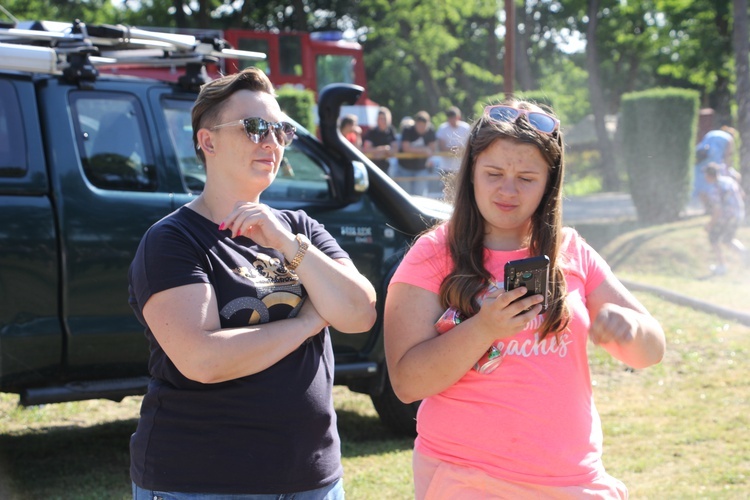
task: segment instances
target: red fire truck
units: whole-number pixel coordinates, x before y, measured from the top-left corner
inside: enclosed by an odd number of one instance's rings
[[[316,92],[331,83],[350,83],[362,86],[365,90],[356,105],[342,108],[342,114],[350,113],[357,115],[360,125],[367,127],[376,126],[378,105],[368,99],[362,46],[356,42],[344,40],[341,32],[275,32],[234,29],[227,29],[222,32],[222,37],[236,49],[264,53],[268,56],[266,60],[257,62],[243,61],[226,61],[225,72],[234,72],[250,65],[255,65],[265,70],[274,85],[291,85],[312,90]]]
[[[268,59],[253,64],[264,69],[275,84],[299,86],[317,91],[330,83],[352,83],[366,87],[366,80],[362,47],[359,43],[344,40],[341,32],[285,32],[281,33],[235,29],[223,30],[223,37],[236,49],[265,53]],[[239,68],[226,68],[229,72],[251,65],[246,61],[239,61]]]
[[[6,30],[5,37],[19,36],[28,39],[56,39],[76,30],[87,30],[85,34],[110,46],[97,61],[99,71],[176,81],[183,72],[178,68],[186,62],[184,58],[197,58],[202,65],[205,56],[211,56],[218,62],[206,65],[206,70],[212,77],[237,72],[251,65],[262,68],[277,87],[287,85],[313,90],[316,94],[329,83],[349,83],[358,85],[366,89],[355,105],[342,107],[341,114],[355,114],[363,128],[376,126],[378,105],[368,99],[362,46],[358,43],[344,40],[341,32],[280,32],[237,29],[210,30],[160,28],[142,28],[117,25],[86,26],[82,23],[75,24],[47,21],[20,22]],[[195,54],[195,46],[201,47],[201,54]],[[235,51],[226,47],[227,42]],[[248,52],[256,56],[248,58]]]
[[[172,29],[148,27],[142,29],[194,36],[198,38],[206,36],[225,40],[235,49],[266,54],[265,60],[220,59],[217,65],[208,65],[207,70],[212,78],[222,74],[234,73],[252,65],[262,68],[277,87],[286,85],[313,90],[316,94],[329,83],[349,83],[361,86],[366,90],[355,105],[342,107],[342,114],[355,114],[363,128],[376,126],[378,105],[368,98],[362,46],[358,42],[344,40],[342,32],[280,32],[237,29],[218,30]],[[175,68],[120,65],[102,69],[108,71],[169,80],[176,80],[180,73]]]

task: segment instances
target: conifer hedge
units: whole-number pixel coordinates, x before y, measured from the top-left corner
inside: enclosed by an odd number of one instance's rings
[[[677,220],[688,201],[692,188],[694,151],[699,111],[699,93],[693,90],[674,88],[660,88],[623,94],[620,108],[621,114],[618,125],[622,140],[622,153],[629,178],[630,193],[640,221],[651,224]]]

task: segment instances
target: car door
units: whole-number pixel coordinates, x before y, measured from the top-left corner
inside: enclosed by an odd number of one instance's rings
[[[56,370],[60,362],[63,338],[58,313],[59,269],[55,217],[50,197],[46,163],[42,148],[42,135],[33,80],[25,76],[2,74],[0,78],[0,387],[23,380],[31,383],[43,381],[46,373]]]
[[[54,159],[53,197],[56,205],[62,254],[62,310],[66,333],[66,371],[80,379],[88,373],[96,377],[100,367],[106,366],[108,377],[144,374],[148,352],[142,326],[137,322],[128,303],[128,268],[141,238],[150,225],[172,210],[172,190],[159,160],[159,149],[151,139],[155,136],[146,99],[147,85],[132,83],[125,84],[114,81],[98,81],[96,88],[78,88],[59,83],[45,89],[44,123],[48,124],[46,141],[48,156]],[[72,126],[62,126],[68,121]]]

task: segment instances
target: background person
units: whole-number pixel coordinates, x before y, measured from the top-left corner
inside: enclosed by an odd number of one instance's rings
[[[340,131],[348,141],[360,149],[362,148],[362,130],[358,123],[358,119],[356,115],[352,114],[348,114],[340,119]]]
[[[147,335],[151,349],[149,365],[151,380],[142,404],[138,426],[131,439],[131,473],[134,499],[171,498],[224,498],[228,495],[295,493],[295,499],[343,499],[340,445],[332,399],[333,359],[328,325],[342,332],[366,332],[375,322],[375,291],[328,232],[302,211],[277,210],[259,202],[260,194],[275,180],[285,148],[293,141],[294,129],[280,110],[268,77],[255,67],[207,83],[201,89],[192,112],[193,136],[198,156],[206,164],[207,182],[200,196],[153,225],[143,237],[130,269],[130,302]]]
[[[443,180],[448,178],[446,176],[454,174],[459,168],[462,154],[470,132],[470,125],[461,119],[461,111],[457,106],[451,106],[446,112],[446,121],[439,126],[436,132],[436,136],[438,143],[438,149],[445,154],[440,156],[438,171],[441,178],[440,184],[441,189]]]
[[[726,274],[727,268],[722,246],[726,245],[737,252],[741,257],[746,265],[748,264],[748,251],[741,241],[735,237],[737,230],[745,219],[745,207],[743,191],[735,179],[729,176],[720,174],[721,169],[719,165],[712,162],[707,165],[704,170],[705,180],[712,188],[709,192],[710,220],[706,227],[707,232],[716,263],[710,266],[711,271],[717,275]]]
[[[392,176],[401,178],[400,184],[409,193],[415,195],[426,195],[428,191],[428,185],[429,177],[433,175],[432,168],[432,163],[428,161],[430,156],[436,151],[436,135],[430,121],[430,115],[425,111],[419,111],[414,117],[414,125],[405,127],[402,131],[400,141],[400,151],[418,156],[414,158],[399,158],[397,172]]]
[[[436,132],[436,136],[438,143],[439,151],[446,152],[450,152],[455,154],[448,156],[442,156],[441,169],[446,172],[457,172],[460,166],[462,154],[470,133],[470,125],[461,119],[462,115],[458,107],[452,106],[446,112],[446,121],[439,126]]]
[[[389,160],[397,149],[397,132],[395,128],[392,124],[392,116],[390,110],[386,107],[380,107],[377,116],[377,126],[368,130],[364,137],[363,148],[363,152],[367,154],[379,168],[385,172],[388,172],[390,163]]]
[[[710,213],[709,200],[712,196],[710,191],[713,187],[705,181],[704,168],[712,162],[718,166],[720,175],[732,176],[739,181],[739,174],[734,167],[734,157],[736,130],[728,126],[722,126],[721,128],[707,132],[696,147],[696,163],[694,173],[694,180],[693,199],[699,201],[709,214]]]
[[[417,416],[417,432],[413,460],[416,499],[443,499],[628,497],[625,485],[605,472],[601,459],[603,438],[600,419],[594,404],[587,355],[589,338],[619,360],[637,369],[659,363],[665,352],[665,338],[661,326],[616,278],[605,261],[571,228],[562,228],[563,140],[557,119],[528,102],[510,101],[500,106],[488,106],[472,128],[468,146],[456,177],[454,208],[450,219],[420,237],[406,255],[390,283],[385,305],[384,332],[389,375],[397,396],[404,402],[422,401]],[[504,265],[507,261],[546,254],[550,261],[549,310],[540,316],[542,295],[535,295],[519,300],[527,289],[491,292],[480,305],[477,299],[492,285],[504,283]],[[435,323],[449,306],[458,309],[465,319],[439,336]],[[494,347],[502,359],[494,371],[481,373],[475,367]]]
[[[413,127],[415,122],[413,118],[407,115],[400,120],[398,130],[396,136],[396,153],[389,159],[389,172],[392,177],[397,177],[401,171],[399,167],[399,159],[396,154],[401,151],[402,138],[404,130],[409,127]]]

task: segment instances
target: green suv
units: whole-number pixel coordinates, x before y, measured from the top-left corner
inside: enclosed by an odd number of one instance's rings
[[[83,26],[72,25],[62,45],[56,36],[42,43],[22,31],[45,32],[43,25],[27,30],[0,28],[0,391],[20,394],[20,403],[27,405],[97,398],[119,400],[128,395],[143,393],[148,382],[146,339],[128,304],[127,270],[142,235],[151,224],[190,200],[203,188],[204,172],[193,151],[190,112],[200,81],[200,65],[191,62],[178,83],[100,73],[97,69],[102,50]],[[396,431],[414,434],[416,405],[403,405],[392,393],[384,360],[382,312],[388,282],[409,244],[418,233],[449,214],[446,206],[433,200],[412,198],[339,134],[336,124],[342,105],[354,103],[363,88],[344,84],[327,86],[318,101],[320,139],[300,126],[293,144],[285,151],[284,168],[261,200],[281,209],[302,209],[324,224],[378,290],[379,319],[371,331],[346,336],[332,331],[336,365],[335,382],[370,396],[383,422]],[[207,43],[196,39],[194,49],[181,49],[205,61],[200,48]]]

